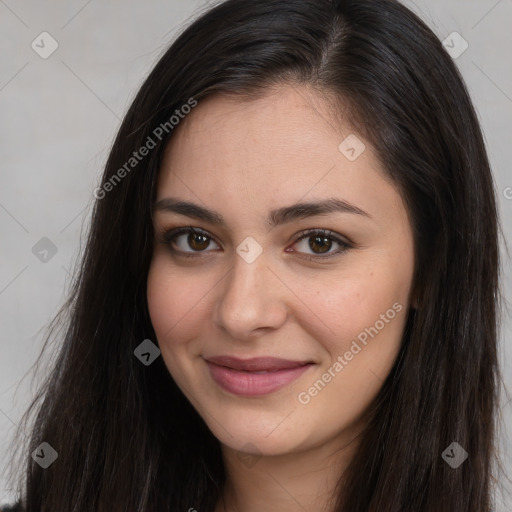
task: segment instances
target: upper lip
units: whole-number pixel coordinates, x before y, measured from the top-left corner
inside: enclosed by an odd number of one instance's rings
[[[242,371],[262,371],[266,370],[270,371],[274,371],[299,367],[311,363],[311,361],[294,361],[271,357],[259,357],[248,359],[241,359],[230,356],[216,356],[212,357],[208,357],[206,360],[214,364]]]

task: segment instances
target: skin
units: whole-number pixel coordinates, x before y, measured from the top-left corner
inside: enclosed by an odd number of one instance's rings
[[[367,148],[352,162],[337,147],[353,131],[346,121],[334,119],[328,96],[305,86],[284,85],[258,99],[248,100],[216,95],[200,101],[197,107],[180,123],[166,149],[158,181],[157,201],[169,197],[190,201],[218,212],[226,221],[226,228],[160,209],[154,213],[155,245],[147,283],[148,306],[162,356],[171,375],[220,442],[228,476],[224,500],[219,501],[216,511],[272,512],[329,510],[336,483],[353,454],[369,406],[378,393],[398,354],[410,301],[414,262],[412,228],[400,194],[386,175],[369,142],[357,135]],[[244,359],[263,355],[316,363],[285,388],[260,397],[239,397],[224,390],[213,381],[204,358],[216,355],[231,355]],[[271,209],[333,197],[352,203],[368,215],[340,212],[297,219],[269,230],[265,220]],[[298,401],[298,394],[306,391],[348,351],[353,341],[398,302],[402,309],[361,349],[306,405]],[[311,234],[300,240],[302,229],[329,229],[352,247],[325,260],[311,261],[306,257],[324,254]],[[191,225],[208,232],[209,239],[191,246],[187,233],[168,244],[161,242],[163,230]],[[264,251],[249,264],[235,250],[250,235]],[[334,254],[340,245],[328,238],[327,254]],[[180,256],[179,252],[197,253],[197,259]]]

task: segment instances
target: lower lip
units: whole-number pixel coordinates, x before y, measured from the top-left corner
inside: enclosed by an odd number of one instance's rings
[[[221,366],[206,361],[212,377],[219,386],[233,394],[245,396],[257,396],[264,395],[279,390],[298,378],[314,364],[308,364],[303,366],[264,373],[244,372]]]

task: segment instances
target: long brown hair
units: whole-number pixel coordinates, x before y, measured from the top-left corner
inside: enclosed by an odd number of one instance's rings
[[[69,299],[54,322],[63,326],[55,360],[43,386],[24,416],[25,423],[33,409],[37,412],[28,443],[19,442],[24,475],[18,484],[25,512],[185,511],[191,509],[213,512],[226,479],[219,443],[178,388],[161,359],[146,367],[133,354],[144,339],[156,340],[147,309],[146,284],[153,243],[151,211],[162,152],[173,133],[168,120],[184,104],[218,93],[254,97],[279,83],[305,83],[334,94],[333,112],[343,103],[359,132],[370,141],[407,204],[414,231],[416,266],[414,288],[419,307],[409,315],[399,356],[371,409],[371,417],[349,469],[340,478],[335,512],[490,512],[492,504],[495,428],[499,383],[496,346],[499,305],[498,280],[498,225],[492,177],[479,123],[464,84],[452,60],[431,30],[410,10],[393,0],[227,0],[199,17],[170,46],[145,81],[125,117],[110,153],[95,204],[84,254],[76,273]],[[59,458],[44,470],[29,455],[44,441],[54,448]],[[468,459],[455,469],[441,455],[455,441],[468,453]],[[156,146],[128,172],[118,172],[146,142],[151,136]],[[154,131],[167,123],[168,129],[157,138]]]

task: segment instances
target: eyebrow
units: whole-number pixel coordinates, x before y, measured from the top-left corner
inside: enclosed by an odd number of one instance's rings
[[[279,225],[288,223],[298,219],[302,219],[313,216],[324,215],[337,212],[353,214],[364,216],[371,219],[370,215],[356,206],[337,198],[330,198],[325,200],[314,202],[297,203],[290,206],[272,210],[266,220],[267,225],[271,229]],[[158,211],[171,212],[183,215],[198,220],[205,221],[216,226],[226,227],[226,223],[223,217],[219,213],[188,201],[182,201],[174,198],[168,197],[155,202],[153,209],[154,212]]]

